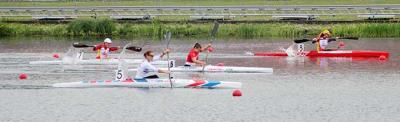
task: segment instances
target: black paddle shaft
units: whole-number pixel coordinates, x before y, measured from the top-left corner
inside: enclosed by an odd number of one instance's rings
[[[72,44],[74,46],[72,47],[79,48],[83,48],[94,47],[96,47],[92,45],[88,45],[77,42],[76,42]],[[127,47],[126,49],[137,52],[141,52],[142,50],[142,48],[141,47],[133,46],[129,46],[131,47]]]
[[[76,42],[72,44],[73,47],[78,48],[83,48],[92,47],[96,47],[92,45],[88,45],[77,42]]]
[[[142,48],[141,47],[133,46],[129,46],[131,47],[126,47],[126,49],[137,52],[141,52],[142,50]]]
[[[338,37],[335,39],[336,38],[332,38],[328,40],[329,42],[334,41],[336,41],[336,39],[346,39],[357,40],[360,38],[356,37]],[[305,42],[312,41],[311,39],[297,39],[293,41],[296,43],[301,43]],[[313,43],[315,43],[314,41]]]

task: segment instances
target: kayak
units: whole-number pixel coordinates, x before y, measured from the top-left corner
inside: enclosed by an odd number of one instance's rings
[[[130,79],[126,80],[97,80],[85,81],[77,82],[57,83],[53,84],[52,87],[61,88],[80,88],[101,87],[125,87],[146,88],[170,88],[171,86],[169,79],[139,79],[131,80],[133,79]],[[200,80],[178,79],[177,79],[171,79],[172,84],[173,88],[211,88],[232,89],[241,88],[242,84],[239,82],[214,81]]]
[[[359,50],[338,50],[334,51],[305,51],[304,50],[303,55],[310,57],[379,57],[383,56],[386,58],[390,57],[389,56],[389,53],[384,51],[377,51]],[[287,53],[283,52],[257,52],[253,54],[256,56],[288,56]]]
[[[70,48],[65,55],[61,60],[41,61],[33,61],[29,62],[29,64],[34,65],[118,65],[120,61],[119,59],[123,53],[121,51],[121,55],[120,53],[119,58],[115,58],[97,59],[85,59],[83,58],[85,54],[83,51],[76,51],[75,48]],[[143,59],[123,59],[125,63],[130,64],[139,64],[143,62]],[[168,61],[158,60],[151,63],[154,65],[168,65]],[[128,44],[124,46],[124,51],[129,45],[131,44]],[[170,60],[172,65],[176,62],[174,60]]]
[[[60,64],[67,65],[72,65],[76,64],[83,65],[118,65],[119,61],[119,59],[93,59],[83,60],[77,59],[79,60],[63,60],[45,61],[33,61],[29,62],[29,64],[36,65],[62,65]],[[143,60],[141,59],[124,59],[124,61],[128,64],[138,64],[143,62]],[[151,63],[154,65],[167,65],[168,63],[168,61],[155,61]],[[174,60],[170,60],[170,61],[175,62]]]
[[[126,70],[128,68],[123,65],[127,63],[126,60],[122,60],[121,57],[125,52],[126,48],[130,43],[128,43],[122,50],[118,59],[118,68],[115,74],[115,80],[100,80],[82,81],[78,82],[56,83],[51,86],[58,88],[69,88],[102,87],[126,87],[149,88],[172,88],[170,87],[177,88],[221,88],[232,89],[241,88],[242,84],[239,82],[216,81],[210,80],[203,80],[181,79],[129,79],[125,77],[127,77]],[[167,65],[170,62],[166,62]]]
[[[207,72],[217,72],[236,73],[271,73],[273,72],[273,68],[268,68],[250,67],[239,67],[221,66],[217,66],[207,65],[209,66],[205,66],[204,71]],[[170,71],[173,72],[201,72],[203,71],[203,67],[199,67],[181,66],[177,66],[179,67],[174,67],[170,68]],[[137,69],[128,69],[128,71],[137,71]],[[168,70],[167,68],[166,68],[161,68],[159,69]]]

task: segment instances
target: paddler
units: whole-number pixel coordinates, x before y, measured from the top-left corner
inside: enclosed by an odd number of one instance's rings
[[[105,41],[101,43],[96,45],[95,46],[93,49],[93,51],[97,51],[96,59],[103,59],[108,58],[109,53],[110,51],[114,51],[118,50],[118,47],[111,47],[112,42],[111,39],[107,38],[104,40]]]
[[[158,55],[154,55],[153,51],[146,51],[144,54],[144,56],[145,60],[138,66],[137,71],[135,78],[136,79],[148,79],[159,78],[157,74],[155,73],[164,73],[168,74],[170,72],[167,70],[163,70],[159,69],[150,63],[152,63],[152,62],[160,59],[165,55],[170,52],[170,49],[166,49],[161,53],[163,54]]]
[[[192,48],[186,58],[185,66],[204,66],[206,62],[199,60],[199,53],[205,50],[209,51],[210,53],[211,49],[212,51],[211,44],[209,44],[205,47],[202,47],[199,43],[195,43],[194,47]]]
[[[313,39],[313,43],[317,42],[316,43],[317,52],[318,51],[325,51],[329,50],[327,49],[329,41],[330,36],[331,34],[329,30],[325,30],[321,32],[318,36],[318,37]]]

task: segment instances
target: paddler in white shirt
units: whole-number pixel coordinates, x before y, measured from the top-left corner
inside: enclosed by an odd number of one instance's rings
[[[116,51],[120,48],[118,47],[113,47],[111,46],[112,42],[110,38],[106,38],[104,41],[104,42],[101,43],[96,45],[95,46],[93,49],[93,51],[97,51],[96,59],[104,59],[108,58],[110,52],[112,51]]]
[[[144,54],[144,56],[145,60],[139,65],[137,69],[138,69],[136,74],[135,79],[150,79],[159,78],[157,74],[158,73],[166,73],[166,74],[170,73],[170,72],[166,70],[162,70],[158,68],[151,64],[151,62],[161,59],[163,56],[170,52],[170,49],[165,49],[162,53],[161,55],[153,55],[155,54],[151,51],[146,51]]]
[[[313,39],[313,42],[316,42],[316,45],[317,51],[328,51],[327,46],[328,48],[329,39],[331,34],[329,30],[325,30],[321,32],[318,36],[318,37]]]

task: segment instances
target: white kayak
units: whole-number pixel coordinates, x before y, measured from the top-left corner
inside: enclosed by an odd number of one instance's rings
[[[137,80],[137,79],[133,80],[130,79],[126,80],[98,80],[86,81],[76,82],[60,83],[56,83],[52,85],[52,87],[63,88],[75,88],[106,87],[126,87],[147,88],[170,88],[171,86],[169,79],[141,79]],[[215,88],[234,89],[241,88],[242,84],[239,82],[214,81],[200,80],[178,79],[171,79],[173,88]]]
[[[204,72],[216,72],[235,73],[273,73],[273,68],[269,68],[251,67],[241,67],[223,66],[215,66],[209,65],[204,68]],[[170,68],[170,71],[173,72],[201,72],[203,71],[203,67],[199,67],[181,66],[177,66],[179,67],[174,67]],[[137,69],[128,69],[128,71],[137,71]],[[165,70],[169,70],[166,68],[161,68],[161,69]]]
[[[29,62],[29,64],[34,65],[118,65],[120,61],[119,59],[121,56],[122,53],[118,56],[119,58],[114,58],[96,59],[85,59],[83,58],[85,54],[84,52],[80,50],[76,50],[76,48],[70,48],[65,54],[62,58],[61,60],[41,61],[33,61]],[[130,64],[139,64],[143,62],[143,59],[123,59],[125,63]],[[168,61],[158,60],[151,63],[154,65],[168,65]],[[170,60],[170,62],[173,66],[175,63],[175,61],[174,60]],[[128,43],[125,47],[125,48],[130,45]]]
[[[36,65],[62,65],[60,64],[67,65],[118,65],[119,61],[119,59],[89,59],[87,60],[63,60],[45,61],[33,61],[29,62],[29,64]],[[124,59],[124,61],[128,64],[138,64],[143,62],[143,59]],[[168,63],[168,61],[155,61],[151,63],[154,65],[167,65]],[[174,60],[170,60],[170,61],[174,62]]]

